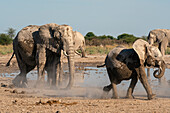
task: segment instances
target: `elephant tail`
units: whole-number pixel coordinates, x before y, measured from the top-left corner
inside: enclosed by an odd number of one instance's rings
[[[97,65],[97,68],[103,67],[107,64],[102,64],[104,65]]]
[[[11,61],[14,55],[14,51],[10,59],[6,65],[7,66],[11,65],[10,64],[10,60]]]

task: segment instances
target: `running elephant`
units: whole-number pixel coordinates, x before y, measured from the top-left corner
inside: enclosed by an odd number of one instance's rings
[[[69,72],[69,82],[66,88],[71,88],[74,82],[74,55],[73,34],[72,27],[71,27],[67,25],[59,25],[52,23],[50,24],[43,25],[41,26],[31,25],[24,28],[20,31],[19,31],[17,35],[13,41],[13,48],[14,52],[12,56],[15,54],[17,59],[18,65],[20,70],[20,74],[15,77],[13,81],[12,81],[14,85],[21,87],[26,87],[27,83],[26,74],[32,70],[37,66],[38,76],[37,85],[43,81],[44,81],[44,72],[46,69],[48,77],[48,81],[51,85],[55,86],[56,84],[56,72],[59,71],[60,67],[59,68],[60,65],[61,49],[65,55],[67,55],[68,60]],[[8,66],[10,63],[11,58],[7,64]]]
[[[141,82],[147,93],[148,98],[149,100],[154,98],[155,96],[155,94],[153,94],[150,86],[147,80],[147,77],[145,72],[145,68],[146,64],[148,66],[158,67],[159,69],[154,71],[153,75],[154,75],[155,78],[160,78],[164,75],[165,69],[165,63],[160,52],[158,48],[153,46],[149,45],[149,43],[141,39],[139,39],[133,43],[133,49],[126,49],[125,47],[119,46],[111,50],[108,54],[105,60],[105,64],[97,67],[101,67],[106,65],[108,75],[109,75],[110,80],[111,84],[103,88],[104,92],[108,92],[107,93],[112,89],[113,89],[113,98],[118,98],[117,90],[116,85],[121,83],[122,80],[127,80],[132,79],[129,87],[127,93],[126,97],[129,98],[133,98],[133,91],[138,80],[139,78]]]

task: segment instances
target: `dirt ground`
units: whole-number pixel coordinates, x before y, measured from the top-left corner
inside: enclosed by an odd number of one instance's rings
[[[93,88],[91,89],[87,89],[79,87],[73,87],[72,90],[54,90],[47,88],[41,88],[37,89],[32,87],[24,88],[17,88],[13,86],[11,82],[12,78],[5,77],[1,75],[0,78],[0,113],[12,112],[19,113],[21,112],[26,113],[38,112],[47,113],[103,113],[166,113],[170,112],[170,96],[162,96],[152,100],[147,100],[146,94],[145,92],[134,95],[136,99],[126,99],[122,96],[118,99],[110,99],[110,97],[103,99],[100,98],[102,94],[102,89],[97,89]],[[78,56],[76,56],[76,65],[95,65],[104,63],[105,55],[96,55],[94,56],[88,55],[88,58],[81,58]],[[14,57],[10,66],[6,67],[5,65],[8,61],[12,55],[0,56],[0,73],[10,73],[18,71],[17,61]],[[170,68],[170,56],[166,56],[165,59],[168,68]],[[35,81],[29,80],[30,84]],[[93,92],[91,96],[89,96],[90,92]]]

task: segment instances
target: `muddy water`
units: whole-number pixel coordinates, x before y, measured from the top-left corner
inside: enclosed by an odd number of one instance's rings
[[[81,67],[76,67],[75,80],[74,88],[75,87],[82,88],[86,89],[87,92],[89,93],[89,89],[88,92],[87,89],[88,88],[92,88],[92,90],[97,89],[101,91],[102,91],[102,88],[110,83],[107,73],[106,68],[98,68],[90,66]],[[170,88],[169,84],[170,78],[170,69],[166,69],[165,73],[165,77],[167,82],[164,84],[160,85],[158,81],[158,79],[154,78],[152,74],[153,73],[153,69],[150,70],[151,79],[150,84],[153,90],[153,92],[162,97],[169,96],[170,96]],[[129,79],[128,81],[122,81],[121,84],[117,85],[117,90],[118,88],[119,95],[125,95],[128,87],[130,83]],[[134,92],[137,95],[146,95],[145,90],[139,80],[138,82]],[[35,81],[37,78],[37,71],[32,71],[27,74],[28,81],[29,80]],[[19,72],[18,70],[17,72],[8,74],[9,73],[1,73],[0,76],[13,78],[20,73]],[[68,71],[66,69],[65,71],[65,75],[68,75]],[[47,80],[47,76],[45,76],[45,80]],[[79,93],[78,95],[80,95]],[[84,92],[83,93],[84,95]]]

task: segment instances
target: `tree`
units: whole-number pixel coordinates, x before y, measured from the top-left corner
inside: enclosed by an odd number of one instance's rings
[[[11,39],[12,38],[15,36],[15,32],[16,30],[12,28],[8,28],[7,33]]]
[[[132,43],[136,40],[139,39],[133,35],[124,33],[124,34],[119,35],[117,38],[118,40],[122,40],[127,43]]]
[[[12,38],[10,38],[10,36],[6,34],[2,33],[1,35],[0,33],[0,44],[3,45],[8,45],[12,43]]]
[[[92,32],[88,32],[85,36],[86,37],[94,37],[96,35]]]

